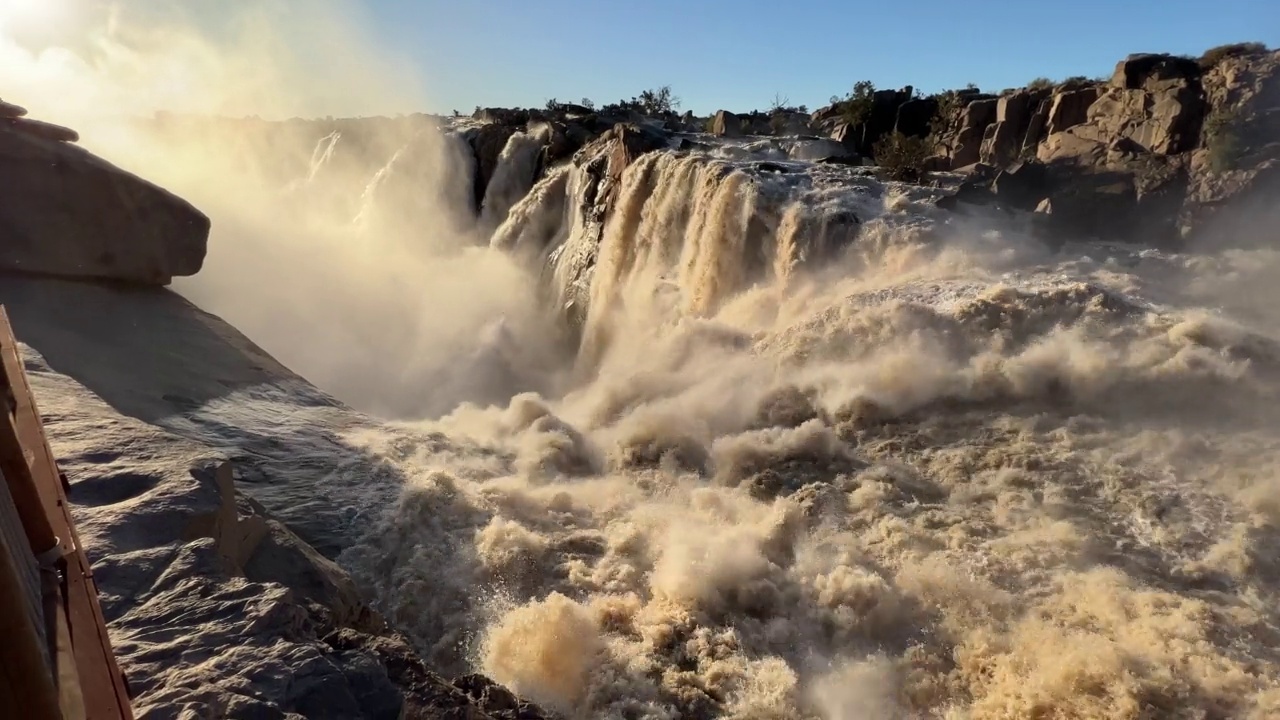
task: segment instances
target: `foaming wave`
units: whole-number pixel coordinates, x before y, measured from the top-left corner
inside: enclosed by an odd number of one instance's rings
[[[649,179],[650,195],[629,200],[624,192],[602,242],[588,313],[610,308],[596,373],[563,397],[522,396],[505,408],[463,407],[437,423],[400,425],[361,440],[372,448],[397,447],[397,460],[415,480],[385,519],[344,561],[377,589],[382,605],[447,667],[478,668],[569,717],[714,718],[1049,717],[1078,718],[1201,717],[1205,712],[1260,719],[1280,709],[1280,656],[1274,648],[1276,565],[1265,558],[1276,546],[1275,477],[1275,338],[1206,310],[1162,303],[1133,294],[1157,280],[1141,263],[1118,267],[1030,252],[1008,239],[949,237],[891,189],[842,251],[811,270],[771,261],[752,283],[729,265],[709,285],[726,289],[716,304],[626,302],[672,284],[683,299],[708,286],[697,272],[671,279],[636,267],[690,269],[673,260],[699,241],[696,192],[671,193]],[[439,644],[436,613],[423,623],[411,591],[439,575],[440,560],[394,564],[397,580],[378,581],[390,547],[447,555],[452,581],[443,599],[452,645]],[[702,161],[671,156],[635,169],[633,182],[684,162],[685,188],[699,188]],[[450,521],[414,513],[450,477]],[[796,228],[785,204],[772,248]],[[420,448],[423,437],[446,438],[449,450]],[[684,219],[654,239],[659,217]],[[746,234],[750,224],[734,221],[716,232]],[[737,191],[728,202],[736,209],[756,195]],[[809,224],[807,242],[825,241]],[[722,239],[740,252],[743,237]],[[681,194],[689,210],[671,210]]]

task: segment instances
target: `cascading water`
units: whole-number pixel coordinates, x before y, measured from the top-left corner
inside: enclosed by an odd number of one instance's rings
[[[505,220],[511,208],[528,194],[534,182],[540,155],[550,136],[550,127],[544,125],[525,131],[520,131],[513,134],[504,147],[498,159],[493,175],[489,180],[482,203],[480,222],[482,227],[491,231]]]
[[[320,377],[305,365],[326,353],[284,359],[324,385],[378,400],[404,421],[359,430],[348,439],[404,477],[398,500],[341,559],[389,620],[443,673],[481,671],[567,718],[1178,718],[1267,718],[1280,712],[1280,653],[1271,639],[1280,623],[1279,506],[1280,315],[1254,301],[1248,325],[1203,308],[1238,305],[1237,287],[1261,288],[1280,276],[1280,260],[1265,252],[1188,255],[1084,244],[1053,254],[1005,223],[977,228],[931,206],[939,190],[880,183],[862,169],[804,161],[806,150],[723,144],[704,151],[652,150],[619,169],[616,143],[589,144],[568,163],[526,175],[533,142],[515,141],[505,177],[534,184],[521,199],[498,183],[488,217],[477,217],[465,128],[429,143],[355,141],[346,130],[308,190],[345,179],[347,212],[381,167],[388,173],[371,193],[381,231],[342,229],[299,239],[316,284],[298,289],[323,320],[346,331],[342,342],[284,338],[345,356],[349,363]],[[302,143],[300,169],[325,130]],[[268,282],[235,285],[246,296]],[[445,220],[423,213],[424,197]]]

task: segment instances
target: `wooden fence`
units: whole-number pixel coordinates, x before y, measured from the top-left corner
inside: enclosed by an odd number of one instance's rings
[[[115,659],[99,604],[91,567],[73,523],[67,500],[67,488],[47,441],[7,313],[0,305],[0,395],[6,411],[0,414],[0,467],[5,491],[0,499],[0,638],[0,717],[36,720],[133,720],[127,686]]]

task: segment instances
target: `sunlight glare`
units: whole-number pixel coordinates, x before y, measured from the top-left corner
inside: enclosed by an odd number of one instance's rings
[[[64,15],[68,8],[66,0],[0,0],[0,28],[19,31],[48,30],[49,26],[65,19]]]

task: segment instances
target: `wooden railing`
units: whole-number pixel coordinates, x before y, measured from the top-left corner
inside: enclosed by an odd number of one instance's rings
[[[0,402],[0,466],[29,547],[17,549],[37,557],[42,569],[45,629],[32,628],[17,604],[16,570],[0,552],[0,627],[6,639],[0,643],[0,717],[39,720],[133,720],[127,687],[113,654],[89,562],[73,523],[67,500],[67,488],[47,441],[7,313],[0,305]],[[53,667],[38,661],[42,642]]]

